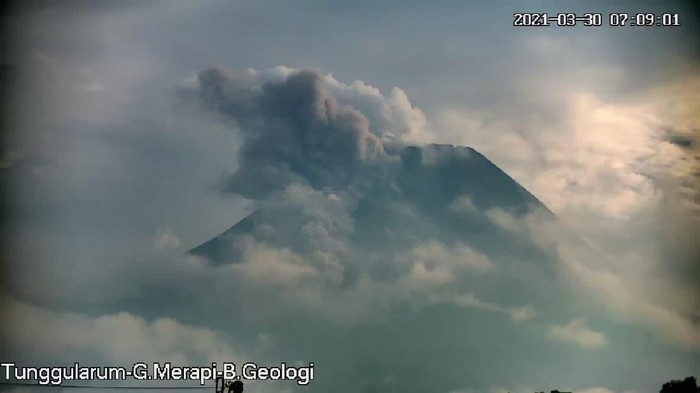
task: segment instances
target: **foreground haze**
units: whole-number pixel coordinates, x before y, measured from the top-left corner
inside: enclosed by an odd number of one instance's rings
[[[1,360],[34,365],[120,365],[156,361],[202,366],[214,361],[315,364],[315,380],[306,388],[290,382],[247,382],[245,392],[531,392],[554,389],[593,393],[657,392],[665,381],[700,374],[700,196],[700,117],[697,14],[686,2],[558,2],[555,10],[517,2],[427,3],[413,2],[257,2],[249,1],[87,2],[31,2],[16,6],[4,26],[12,44],[2,59],[3,109],[8,113],[0,168],[5,194]],[[524,11],[551,12],[625,12],[678,12],[684,27],[513,28],[512,13]]]

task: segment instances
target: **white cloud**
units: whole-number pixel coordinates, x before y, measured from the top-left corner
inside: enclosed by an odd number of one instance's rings
[[[430,266],[430,270],[437,269],[443,269],[451,271],[467,270],[479,273],[483,273],[495,270],[498,266],[485,255],[476,251],[470,247],[462,243],[458,243],[449,247],[435,240],[430,240],[419,244],[411,251],[411,254],[414,265]]]
[[[535,308],[531,305],[527,305],[519,307],[509,307],[498,304],[483,301],[477,298],[472,294],[463,294],[455,297],[451,300],[454,304],[465,307],[470,307],[482,310],[504,313],[510,317],[515,321],[524,321],[532,319],[536,314]]]
[[[614,391],[604,387],[591,387],[593,388],[578,389],[574,390],[574,393],[614,393]]]
[[[700,328],[683,315],[697,314],[697,288],[689,277],[686,284],[679,283],[679,271],[692,273],[697,247],[687,237],[700,222],[699,188],[697,143],[680,146],[669,141],[668,130],[690,141],[700,136],[698,87],[700,80],[694,71],[678,74],[652,89],[624,98],[610,93],[610,88],[625,76],[620,67],[610,65],[584,70],[576,66],[577,78],[569,78],[533,80],[532,85],[548,84],[555,93],[544,96],[533,92],[521,100],[528,102],[527,113],[516,107],[510,114],[499,108],[445,108],[432,118],[439,132],[438,141],[469,144],[481,151],[538,197],[600,254],[564,251],[569,259],[577,258],[579,262],[565,262],[565,270],[577,287],[588,287],[585,297],[604,286],[606,295],[614,301],[600,301],[620,315],[634,315],[663,336],[679,344],[697,347]],[[492,209],[487,215],[496,225],[515,231],[525,230],[509,213]],[[547,39],[532,42],[534,49],[542,54],[552,51],[566,41]],[[678,250],[687,260],[678,260],[671,250]],[[546,248],[558,248],[550,241]]]
[[[686,349],[700,350],[700,327],[686,316],[676,310],[665,307],[649,299],[643,294],[631,287],[624,278],[606,269],[592,266],[584,261],[572,250],[565,246],[558,249],[566,269],[567,279],[589,299],[602,305],[615,316],[626,320],[639,321],[649,326],[664,340]]]
[[[349,105],[359,110],[369,118],[371,130],[377,135],[388,138],[396,137],[400,140],[407,143],[421,144],[434,141],[435,135],[425,115],[421,109],[413,105],[404,91],[397,87],[392,88],[388,96],[383,95],[379,89],[358,80],[350,84],[345,84],[335,79],[331,74],[325,75],[325,81],[329,89],[341,104]]]
[[[612,270],[609,260],[568,234],[561,232],[561,224],[550,221],[530,214],[521,221],[521,229],[523,224],[532,238],[544,251],[555,254],[561,265],[561,278],[563,282],[578,293],[582,301],[590,302],[606,310],[616,318],[632,322],[640,322],[653,329],[661,339],[686,349],[700,350],[700,327],[675,307],[669,307],[651,299],[646,293],[643,286],[633,285],[624,273],[618,273]]]
[[[77,314],[56,312],[7,298],[2,301],[6,315],[11,315],[12,321],[6,324],[2,331],[6,343],[11,343],[12,350],[25,354],[40,357],[53,357],[59,355],[65,360],[69,354],[83,354],[88,353],[119,365],[129,366],[135,362],[168,361],[179,364],[199,365],[225,361],[238,361],[242,359],[239,352],[235,351],[221,333],[206,328],[184,325],[172,319],[166,318],[159,318],[149,322],[133,314],[125,312],[94,317]]]
[[[177,248],[180,244],[180,239],[175,235],[168,229],[166,229],[158,232],[155,237],[153,247],[155,251],[164,251],[173,250]]]
[[[660,118],[648,103],[617,104],[604,101],[589,91],[570,89],[561,98],[567,111],[562,123],[547,124],[531,119],[507,119],[486,121],[477,113],[466,113],[451,109],[437,115],[438,129],[446,129],[440,141],[471,145],[488,156],[557,213],[566,219],[587,215],[602,219],[627,219],[653,200],[656,191],[649,176],[662,161],[671,159],[677,152],[661,150],[658,141]]]
[[[587,327],[585,323],[582,319],[575,319],[565,326],[554,325],[549,328],[547,333],[549,337],[555,340],[572,343],[577,345],[582,348],[587,349],[599,348],[605,345],[606,341],[605,337],[602,333],[594,331]]]
[[[461,243],[449,246],[434,240],[420,243],[413,248],[383,262],[392,265],[397,275],[391,278],[376,277],[365,264],[353,265],[358,271],[357,283],[348,287],[342,285],[343,271],[350,266],[342,264],[331,254],[319,252],[301,253],[246,237],[235,245],[242,253],[242,260],[238,263],[215,266],[204,263],[197,257],[181,258],[173,257],[163,260],[160,268],[189,279],[188,285],[199,286],[203,283],[214,288],[229,304],[245,315],[253,315],[263,318],[277,318],[281,315],[304,313],[339,323],[359,323],[382,317],[383,313],[377,310],[390,310],[397,305],[408,306],[418,309],[435,304],[448,304],[506,315],[517,322],[532,319],[536,313],[532,305],[504,305],[481,299],[474,293],[455,292],[454,284],[464,275],[486,275],[498,270],[497,266],[484,255]]]
[[[468,195],[463,195],[458,197],[450,204],[449,209],[457,213],[468,214],[473,214],[479,212],[478,208],[474,204],[472,198]]]
[[[484,215],[495,225],[502,228],[513,232],[517,232],[523,229],[521,222],[511,214],[507,212],[500,208],[491,208],[484,211]]]
[[[700,326],[688,316],[694,314],[693,301],[680,295],[694,293],[676,288],[672,290],[659,285],[659,276],[649,277],[638,272],[644,263],[653,263],[653,255],[643,245],[631,250],[618,250],[612,255],[606,255],[602,250],[582,241],[575,232],[568,230],[562,222],[553,220],[538,210],[532,211],[520,219],[500,208],[486,210],[483,214],[496,225],[523,236],[529,236],[539,248],[551,255],[560,263],[559,278],[568,287],[573,289],[579,296],[580,301],[589,302],[602,309],[606,310],[615,318],[625,320],[631,323],[640,322],[654,331],[663,340],[684,348],[700,349]],[[614,236],[624,239],[626,234],[610,234]],[[655,239],[647,239],[652,244]],[[650,287],[649,282],[657,283]]]
[[[248,285],[252,285],[261,288],[289,288],[299,285],[301,281],[319,278],[319,272],[304,262],[303,258],[288,249],[276,249],[253,241],[249,239],[244,247],[245,251],[244,263],[228,265],[227,269],[231,275],[237,277]]]

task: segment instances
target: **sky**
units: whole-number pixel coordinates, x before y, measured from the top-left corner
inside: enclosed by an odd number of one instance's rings
[[[302,389],[292,383],[248,382],[246,392],[348,391],[527,392],[556,389],[592,393],[656,392],[668,380],[700,375],[700,195],[700,57],[698,11],[691,2],[671,1],[471,1],[142,1],[19,2],[2,17],[7,40],[2,54],[4,130],[0,171],[5,191],[3,225],[3,359],[37,365],[61,364],[120,365],[156,360],[202,365],[212,361],[315,362],[317,381]],[[255,211],[258,227],[225,244],[240,253],[240,260],[217,264],[186,252],[215,237]],[[514,27],[515,12],[602,12],[603,27]],[[612,12],[678,13],[681,27],[606,26]],[[444,200],[432,178],[443,175],[447,184],[486,184],[484,176],[503,186],[500,192],[477,189]],[[413,173],[402,165],[404,146],[422,146],[422,160]],[[469,173],[470,168],[489,168],[479,152],[533,195],[524,197],[497,170]],[[429,148],[432,143],[469,146],[472,150]],[[531,205],[527,212],[514,208],[524,200]]]

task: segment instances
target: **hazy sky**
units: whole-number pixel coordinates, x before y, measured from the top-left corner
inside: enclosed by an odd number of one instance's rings
[[[444,362],[445,383],[424,384],[445,393],[572,389],[578,392],[652,392],[671,379],[700,373],[700,249],[696,243],[700,226],[700,90],[698,14],[687,1],[540,2],[534,1],[301,1],[230,1],[28,2],[3,19],[10,45],[2,60],[9,118],[0,169],[11,194],[5,202],[13,219],[4,223],[8,277],[3,294],[11,321],[3,333],[8,351],[27,362],[124,364],[140,360],[166,359],[187,364],[217,360],[315,361],[318,371],[349,379],[367,376],[356,388],[319,385],[337,391],[399,391],[413,363],[378,355],[415,342],[415,356],[426,362]],[[245,104],[260,96],[273,101],[296,90],[289,77],[307,68],[312,82],[340,105],[334,114],[347,123],[337,132],[356,132],[366,158],[382,143],[444,143],[474,147],[537,197],[589,245],[585,252],[562,243],[538,217],[513,217],[497,209],[479,213],[550,251],[562,267],[551,281],[570,288],[559,307],[582,313],[557,320],[528,312],[530,300],[509,304],[462,296],[451,300],[469,311],[445,310],[426,301],[417,315],[406,310],[405,286],[368,281],[365,287],[340,294],[294,279],[269,282],[259,277],[304,275],[285,264],[307,266],[307,254],[260,244],[250,245],[248,259],[251,299],[239,307],[240,322],[223,310],[228,279],[182,256],[183,252],[221,233],[258,206],[268,207],[270,223],[282,225],[288,215],[309,224],[326,218],[340,229],[318,247],[352,248],[353,219],[345,204],[334,205],[328,190],[315,187],[311,175],[274,181],[275,191],[245,189],[265,174],[264,145],[299,142],[279,135],[268,111]],[[473,269],[507,275],[493,258],[441,239],[424,238],[405,256],[448,261],[465,258]],[[513,12],[601,12],[604,27],[513,27]],[[682,27],[608,27],[610,12],[678,13]],[[268,292],[288,291],[309,304],[299,316],[271,317],[276,298],[263,300]],[[346,169],[343,139],[334,140],[327,168],[330,178]],[[192,100],[208,87],[224,86],[225,93],[206,110]],[[291,384],[251,383],[254,392],[303,391]],[[338,345],[338,353],[356,352],[357,362],[335,360],[322,346]],[[374,318],[382,298],[387,299],[386,319]],[[333,309],[346,309],[359,319],[338,318]],[[284,86],[260,94],[265,82]],[[443,336],[434,349],[424,337]],[[445,261],[446,272],[457,276],[458,268]],[[420,289],[442,296],[443,286]],[[375,347],[363,358],[362,342]],[[471,207],[468,197],[453,206]],[[208,294],[218,299],[205,307]],[[294,212],[317,212],[300,218]],[[489,367],[499,358],[503,368]]]

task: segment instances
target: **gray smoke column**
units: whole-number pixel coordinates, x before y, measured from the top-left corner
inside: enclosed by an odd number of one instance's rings
[[[293,183],[307,184],[316,189],[344,187],[355,179],[357,174],[384,160],[386,156],[381,140],[370,132],[368,118],[361,112],[349,106],[341,105],[325,86],[324,78],[318,71],[306,69],[292,72],[286,76],[266,79],[256,75],[233,75],[215,67],[199,73],[196,93],[208,109],[221,113],[238,124],[245,137],[240,153],[240,165],[236,173],[229,178],[225,186],[226,191],[255,199],[260,199]]]

